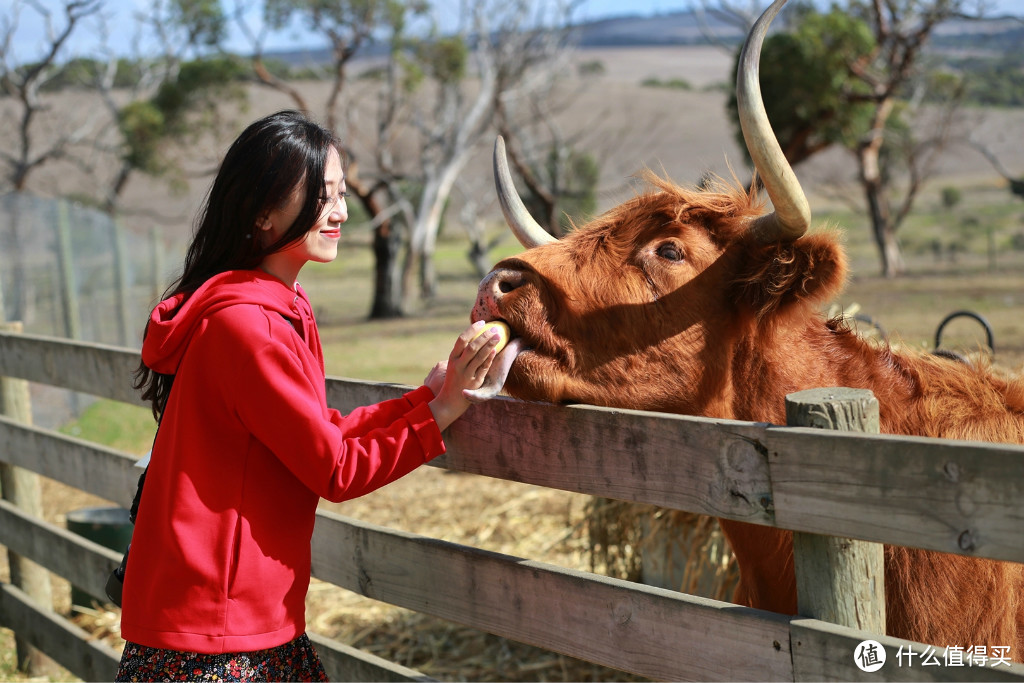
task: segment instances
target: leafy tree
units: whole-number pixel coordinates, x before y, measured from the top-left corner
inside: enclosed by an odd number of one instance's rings
[[[139,171],[148,175],[161,176],[177,169],[166,154],[167,143],[185,139],[193,139],[202,131],[209,129],[209,125],[196,125],[197,120],[208,122],[216,116],[217,107],[227,101],[244,102],[248,98],[242,84],[249,72],[246,64],[237,58],[228,56],[190,61],[181,65],[174,77],[161,83],[151,98],[132,101],[117,110],[117,122],[123,145],[121,153],[122,167],[104,204],[106,211],[114,212],[117,200],[133,171]]]
[[[787,156],[794,164],[833,144],[841,144],[853,153],[883,272],[888,278],[902,273],[904,266],[896,234],[929,171],[931,159],[947,144],[960,89],[944,86],[956,96],[929,126],[908,123],[916,118],[916,103],[906,97],[909,92],[926,86],[926,72],[920,63],[922,51],[937,24],[968,9],[973,0],[850,0],[845,10],[836,5],[826,14],[807,6],[799,8],[789,34],[766,39],[761,61],[763,94],[769,116]],[[897,177],[902,175],[902,194],[896,193]]]
[[[848,62],[867,59],[878,47],[866,22],[835,6],[827,13],[820,13],[806,6],[796,6],[791,30],[768,35],[763,45],[760,76],[766,111],[788,161],[794,166],[836,143],[850,148],[867,127],[870,119],[870,106],[864,102],[853,101],[851,97],[867,95],[867,85],[851,79],[848,70]],[[739,148],[747,150],[738,123],[734,89],[727,103]]]
[[[134,173],[170,177],[172,185],[182,183],[180,169],[168,153],[171,143],[196,139],[199,135],[218,129],[218,107],[226,102],[245,103],[247,96],[242,84],[251,77],[247,62],[237,57],[220,53],[216,49],[226,34],[227,24],[218,0],[152,0],[148,15],[141,19],[156,31],[162,50],[160,57],[126,60],[109,51],[106,67],[97,73],[93,83],[116,122],[119,139],[115,152],[120,162],[100,205],[110,214],[117,213],[122,193]],[[104,23],[101,30],[108,42],[112,39],[108,28]]]

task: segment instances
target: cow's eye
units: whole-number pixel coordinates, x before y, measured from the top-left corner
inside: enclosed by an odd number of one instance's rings
[[[658,256],[667,260],[677,262],[683,260],[683,254],[681,249],[676,245],[672,243],[667,243],[658,247],[656,252]]]

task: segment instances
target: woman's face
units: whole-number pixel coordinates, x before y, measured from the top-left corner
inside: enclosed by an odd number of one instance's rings
[[[332,261],[337,257],[338,244],[341,236],[341,224],[347,220],[348,214],[345,197],[346,187],[339,151],[331,147],[326,165],[322,195],[327,198],[322,212],[317,221],[302,239],[266,257],[260,266],[285,281],[294,280],[302,266],[309,261],[325,263]],[[266,221],[260,226],[264,244],[271,244],[285,234],[300,212],[305,198],[305,187],[300,183],[285,204],[269,213]]]

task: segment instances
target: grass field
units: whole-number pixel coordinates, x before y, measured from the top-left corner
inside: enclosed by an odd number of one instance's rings
[[[833,306],[849,310],[854,307],[876,319],[900,343],[930,350],[937,324],[949,311],[970,310],[987,317],[994,331],[997,364],[1014,369],[1024,364],[1024,252],[1013,248],[1015,236],[1024,231],[1024,202],[1012,199],[1003,187],[975,187],[962,204],[947,210],[935,196],[926,198],[902,234],[910,272],[904,277],[889,281],[878,276],[878,264],[862,217],[838,211],[821,219],[845,227],[844,238],[854,268],[849,287]],[[419,384],[433,363],[446,357],[456,336],[467,324],[478,281],[464,255],[465,244],[455,238],[442,241],[436,260],[441,279],[438,296],[430,302],[411,301],[409,316],[396,320],[368,321],[372,264],[365,233],[349,237],[341,257],[333,264],[308,266],[302,280],[316,307],[329,375],[408,384]],[[590,569],[584,529],[585,498],[571,494],[424,468],[370,496],[329,508],[376,523],[574,568]],[[623,676],[361,598],[315,581],[309,596],[310,627],[443,679],[508,680],[621,680]],[[147,450],[154,430],[147,410],[101,402],[93,404],[66,432],[139,454]],[[47,483],[48,517],[59,524],[66,511],[98,502]],[[979,325],[966,320],[950,326],[945,343],[969,351],[983,341]],[[0,680],[26,680],[14,668],[11,633],[0,629]],[[102,612],[78,619],[116,642],[116,613]],[[70,610],[66,584],[55,580],[59,609]],[[496,259],[519,251],[510,238],[492,255]],[[947,245],[961,244],[953,260]],[[994,261],[988,249],[990,233],[995,246]],[[69,674],[58,671],[53,680],[65,680]],[[936,239],[941,248],[937,255],[932,245]]]

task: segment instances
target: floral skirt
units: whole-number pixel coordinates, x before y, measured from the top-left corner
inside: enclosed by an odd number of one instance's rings
[[[270,649],[248,652],[216,654],[206,654],[154,648],[126,642],[115,681],[328,681],[327,677],[317,653],[307,636],[303,635],[290,642]]]

